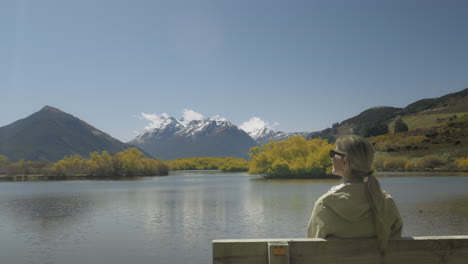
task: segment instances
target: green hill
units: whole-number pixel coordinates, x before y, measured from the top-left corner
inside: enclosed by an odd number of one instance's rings
[[[451,113],[468,112],[468,88],[466,88],[459,92],[448,94],[444,96],[437,98],[426,99],[420,100],[405,107],[401,113],[401,115],[405,115],[417,113],[434,114],[447,113]]]
[[[435,168],[451,170],[456,168],[457,161],[468,158],[468,88],[459,92],[448,94],[438,98],[424,99],[411,104],[404,108],[384,107],[375,107],[364,111],[355,117],[346,120],[340,123],[336,123],[333,127],[317,133],[316,136],[333,140],[342,135],[349,134],[358,134],[370,139],[377,151],[376,158],[381,169],[418,169]],[[407,127],[407,131],[401,132],[395,132],[395,123],[397,119],[401,119]]]

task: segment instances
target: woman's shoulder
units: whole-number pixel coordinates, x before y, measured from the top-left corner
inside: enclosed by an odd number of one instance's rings
[[[339,193],[350,193],[361,192],[362,190],[365,186],[363,183],[342,183],[337,185],[336,185],[331,188],[330,189],[327,193],[327,194],[331,195]]]
[[[388,193],[386,191],[382,191],[386,200],[393,200],[392,196]]]
[[[319,198],[318,201],[322,201],[331,196],[332,196],[344,188],[347,184],[346,183],[342,183],[331,187],[328,191]]]
[[[327,194],[335,193],[342,189],[348,185],[350,184],[348,183],[342,183],[331,187],[329,191],[328,190]]]
[[[350,197],[348,196],[355,194],[357,189],[360,193],[363,187],[363,184],[345,183],[341,183],[330,188],[330,190],[320,197],[317,201],[321,201],[321,202],[339,199],[346,199]]]
[[[330,190],[321,196],[318,200],[318,201],[322,201],[327,200],[334,199],[338,197],[346,196],[350,191],[350,189],[353,189],[353,185],[355,184],[345,183],[341,183],[339,184],[334,186],[330,188]]]

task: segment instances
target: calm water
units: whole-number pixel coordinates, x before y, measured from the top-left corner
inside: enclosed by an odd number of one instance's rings
[[[0,183],[0,253],[3,263],[115,263],[211,263],[211,240],[227,238],[281,238],[304,237],[314,201],[337,182],[333,181],[293,180],[256,180],[246,174],[227,174],[206,172],[177,172],[169,177],[146,178],[130,181],[81,181]],[[442,235],[468,235],[468,177],[454,177],[452,172],[441,177],[421,177],[429,174],[420,174],[415,177],[394,177],[398,174],[380,178],[382,185],[395,199],[400,209],[404,222],[403,236]]]

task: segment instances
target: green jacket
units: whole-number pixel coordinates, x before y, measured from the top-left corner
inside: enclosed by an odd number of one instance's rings
[[[374,219],[372,210],[366,196],[365,184],[361,183],[345,183],[333,187],[332,189],[317,200],[314,207],[308,228],[307,235],[308,238],[328,238],[332,237],[339,238],[367,238],[376,237]],[[401,237],[402,229],[403,224],[398,210],[391,196],[384,192],[386,199],[386,220],[390,233],[390,238]]]

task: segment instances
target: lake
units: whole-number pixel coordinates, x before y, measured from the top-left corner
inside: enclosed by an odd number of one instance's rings
[[[211,263],[211,240],[233,238],[283,238],[304,237],[315,200],[338,182],[334,180],[261,180],[243,173],[223,173],[215,171],[177,171],[166,177],[146,177],[133,180],[110,181],[100,180],[21,182],[0,182],[0,250],[3,263],[80,263],[135,263]],[[393,196],[400,210],[404,223],[403,236],[452,235],[468,235],[468,177],[468,173],[378,173],[383,188]]]

